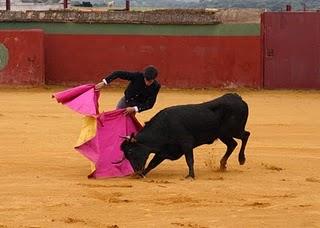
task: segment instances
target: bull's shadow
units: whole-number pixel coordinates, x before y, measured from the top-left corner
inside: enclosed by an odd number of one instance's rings
[[[175,160],[181,158],[184,154],[189,171],[187,177],[195,178],[193,149],[204,144],[212,144],[217,138],[228,147],[220,162],[220,170],[226,170],[227,160],[237,146],[235,138],[241,140],[241,146],[238,159],[240,165],[245,164],[245,149],[250,133],[245,128],[248,116],[248,104],[237,94],[233,93],[229,93],[210,101],[199,104],[193,104],[174,106],[166,108],[157,113],[137,134],[136,136],[132,135],[126,138],[120,146],[125,156],[130,162],[135,172],[141,176],[145,176],[149,171],[153,169],[166,159]],[[145,169],[148,158],[151,153],[155,154]]]

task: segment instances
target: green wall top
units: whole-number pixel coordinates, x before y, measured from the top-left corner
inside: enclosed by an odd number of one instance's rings
[[[20,22],[2,22],[0,25],[0,29],[42,29],[49,34],[81,34],[104,35],[157,35],[188,36],[260,36],[260,24],[253,23],[251,24],[228,24],[206,25],[156,25],[134,24],[90,24],[68,23],[53,23],[31,22],[24,23]]]

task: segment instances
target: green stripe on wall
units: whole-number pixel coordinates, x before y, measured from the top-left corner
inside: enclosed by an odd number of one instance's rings
[[[260,24],[229,24],[207,25],[155,25],[133,24],[87,24],[65,23],[45,23],[31,22],[19,23],[9,22],[11,23],[2,22],[0,25],[0,29],[43,29],[45,33],[54,34],[94,34],[127,35],[171,35],[175,36],[179,35],[202,36],[256,36],[260,36]]]

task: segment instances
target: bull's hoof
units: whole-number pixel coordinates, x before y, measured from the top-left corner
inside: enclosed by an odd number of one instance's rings
[[[186,177],[185,175],[185,179],[194,180],[195,178],[195,177],[191,175],[187,175]]]
[[[95,172],[93,172],[86,177],[89,179],[95,179]]]
[[[240,165],[244,165],[246,160],[245,157],[241,158],[239,156],[239,163]]]
[[[220,169],[219,169],[221,172],[226,171],[227,167],[226,166],[227,163],[223,160],[221,160],[220,163]]]
[[[221,165],[219,171],[221,172],[225,172],[227,168],[225,165]]]

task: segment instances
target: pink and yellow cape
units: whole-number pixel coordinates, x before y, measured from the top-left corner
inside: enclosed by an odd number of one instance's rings
[[[120,148],[120,144],[124,140],[120,137],[135,133],[143,127],[134,116],[124,115],[124,109],[122,109],[106,112],[99,113],[99,108],[98,101],[100,92],[96,91],[93,84],[87,84],[56,93],[52,96],[60,103],[85,116],[84,121],[75,149],[87,158],[94,164],[93,171],[88,177],[91,178],[101,178],[126,176],[132,174],[133,170],[129,161],[124,156]]]

